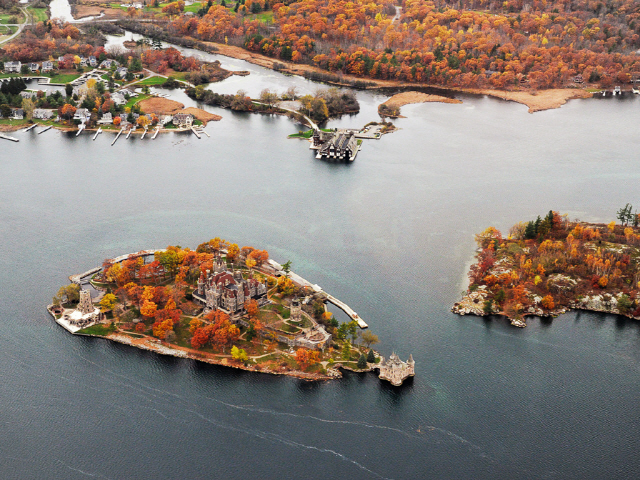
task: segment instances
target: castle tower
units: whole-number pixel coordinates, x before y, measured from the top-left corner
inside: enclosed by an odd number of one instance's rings
[[[94,307],[91,300],[91,295],[89,291],[83,289],[79,291],[80,295],[80,298],[78,306],[78,310],[83,314],[81,315],[86,315],[94,312]]]
[[[205,280],[204,273],[201,273],[197,283],[197,290],[199,295],[204,295],[204,286]]]
[[[217,255],[214,262],[214,274],[222,273],[222,272],[226,271],[226,265],[221,256]]]
[[[290,307],[290,316],[292,321],[299,322],[301,321],[301,305],[299,300],[294,298],[291,302]]]

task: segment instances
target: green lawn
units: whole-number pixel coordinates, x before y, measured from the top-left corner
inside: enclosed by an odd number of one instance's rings
[[[108,327],[102,324],[98,324],[79,330],[77,333],[100,336],[105,336],[115,331],[115,327],[111,325]]]
[[[160,85],[166,82],[166,79],[162,77],[156,76],[151,76],[153,77],[148,77],[137,83],[136,85],[147,86],[151,86]]]
[[[14,33],[15,33],[17,27],[8,26],[2,25],[0,25],[0,35],[10,35]]]
[[[15,22],[9,22],[9,18],[16,17],[17,21],[18,24],[23,22],[24,18],[23,14],[21,13],[15,15],[11,14],[0,14],[0,24],[13,23]]]
[[[130,108],[134,105],[140,101],[145,99],[151,97],[151,95],[146,95],[142,94],[136,97],[131,97],[125,105],[125,108],[129,107]]]
[[[27,10],[32,16],[36,22],[44,21],[48,20],[47,10],[44,8],[40,8],[28,7]]]
[[[301,131],[297,133],[289,135],[288,138],[303,138],[308,139],[312,137],[313,133],[313,129],[310,129],[304,132]],[[324,128],[323,127],[322,131],[326,132],[330,132],[333,130]]]
[[[51,83],[59,83],[64,84],[69,83],[73,81],[81,76],[81,74],[77,73],[79,74],[64,74],[54,75],[51,79]]]

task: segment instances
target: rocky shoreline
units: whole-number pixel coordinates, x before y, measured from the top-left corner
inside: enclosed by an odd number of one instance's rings
[[[526,317],[554,318],[559,316],[572,310],[579,310],[610,314],[623,316],[635,320],[640,320],[640,317],[634,316],[628,313],[620,312],[616,305],[618,299],[624,294],[621,292],[615,295],[607,294],[585,296],[572,302],[567,306],[562,306],[546,312],[541,308],[535,305],[530,307],[522,313],[522,318],[516,318],[510,317],[504,312],[499,310],[494,304],[490,313],[484,310],[484,302],[488,298],[486,289],[482,286],[472,292],[468,292],[460,301],[455,303],[451,309],[452,312],[462,316],[467,315],[471,315],[483,317],[495,315],[504,317],[508,319],[512,326],[523,328],[527,326]],[[540,303],[539,299],[536,303]]]

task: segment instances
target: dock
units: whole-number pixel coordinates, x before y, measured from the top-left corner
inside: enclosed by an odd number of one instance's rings
[[[130,139],[129,138],[131,134],[131,133],[135,131],[135,127],[132,127],[129,131],[126,136],[126,139]]]
[[[351,318],[357,322],[358,326],[362,329],[368,328],[368,325],[360,318],[356,312],[351,309],[348,305],[341,301],[331,295],[327,294],[327,301],[331,303],[336,306],[342,310]]]
[[[154,135],[152,136],[152,140],[154,140],[158,134],[160,130],[160,127],[158,126],[156,126]]]
[[[41,134],[47,131],[53,127],[51,126],[52,125],[48,126],[42,130],[37,133],[40,134]]]
[[[148,131],[148,127],[145,126],[144,129],[144,131],[141,137],[141,140],[144,139],[144,138]]]
[[[97,131],[93,137],[94,142],[95,141],[97,137],[101,132],[102,134],[102,128],[100,127]]]
[[[112,146],[114,145],[122,133],[123,133],[124,129],[125,128],[121,128],[121,129],[118,133],[116,137],[113,141],[111,145]]]
[[[35,122],[34,124],[33,124],[24,130],[24,132],[27,132],[38,126]]]
[[[194,134],[195,134],[198,139],[202,138],[201,137],[200,135],[192,125],[191,129]]]
[[[19,142],[19,139],[6,135],[0,133],[0,138],[8,140],[15,142]]]
[[[76,137],[80,135],[81,133],[85,128],[85,124],[80,124],[79,128],[76,134]]]

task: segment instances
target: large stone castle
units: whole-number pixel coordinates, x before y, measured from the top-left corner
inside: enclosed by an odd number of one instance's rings
[[[241,271],[232,272],[227,270],[226,264],[220,255],[214,259],[213,272],[209,270],[201,274],[197,285],[197,289],[193,294],[194,298],[204,304],[207,310],[221,310],[229,314],[234,314],[242,311],[246,302],[252,299],[260,300],[267,297],[267,284],[265,279],[264,283],[252,278],[244,279]]]

